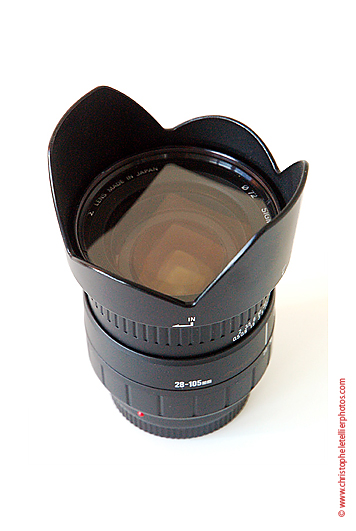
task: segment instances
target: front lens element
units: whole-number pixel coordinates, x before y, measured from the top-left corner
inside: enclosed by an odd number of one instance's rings
[[[246,168],[226,158],[199,153],[169,152],[149,156],[123,165],[102,178],[88,193],[82,205],[79,218],[79,240],[81,248],[90,262],[127,281],[185,302],[191,303],[218,277],[252,237],[272,218],[276,211],[276,205],[271,192]]]

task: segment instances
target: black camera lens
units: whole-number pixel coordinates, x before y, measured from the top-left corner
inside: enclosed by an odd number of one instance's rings
[[[107,87],[99,87],[77,102],[61,120],[51,139],[49,157],[52,188],[58,217],[72,270],[84,290],[85,321],[90,359],[98,376],[111,393],[118,408],[135,425],[156,435],[181,438],[200,436],[220,428],[239,413],[269,363],[274,322],[274,288],[288,264],[307,167],[304,161],[295,164],[283,172],[279,171],[267,148],[257,136],[243,124],[222,117],[211,117],[196,119],[171,130],[162,129],[148,113],[127,97]]]

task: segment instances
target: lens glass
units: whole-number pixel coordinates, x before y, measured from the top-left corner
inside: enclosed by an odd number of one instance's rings
[[[224,270],[249,241],[276,213],[276,202],[271,191],[253,174],[241,165],[224,157],[175,150],[168,152],[149,156],[124,164],[98,180],[83,200],[78,219],[78,240],[83,253],[90,262],[125,280],[185,302],[193,302]]]

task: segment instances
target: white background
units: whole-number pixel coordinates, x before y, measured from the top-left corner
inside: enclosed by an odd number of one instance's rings
[[[2,464],[4,489],[3,530],[159,529],[236,529],[272,525],[277,530],[321,527],[327,523],[334,529],[355,529],[355,398],[354,283],[355,109],[355,43],[351,2],[308,1],[190,2],[72,2],[16,2],[3,7],[1,41],[2,56],[1,117],[2,342],[1,357]],[[277,290],[277,319],[271,364],[240,416],[224,428],[208,436],[191,440],[165,440],[145,433],[132,426],[118,412],[90,365],[86,350],[81,289],[70,273],[53,206],[48,179],[46,154],[49,137],[62,115],[78,99],[97,85],[109,85],[132,97],[167,128],[196,116],[211,114],[225,115],[246,123],[268,144],[281,170],[300,159],[308,160],[310,167],[291,262]],[[348,414],[346,516],[338,518],[338,380],[346,377]],[[327,356],[327,261],[331,271],[329,331],[329,362]]]

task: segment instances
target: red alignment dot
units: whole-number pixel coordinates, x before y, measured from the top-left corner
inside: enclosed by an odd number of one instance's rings
[[[138,411],[137,414],[139,417],[144,417],[144,413],[143,413],[140,411]]]

